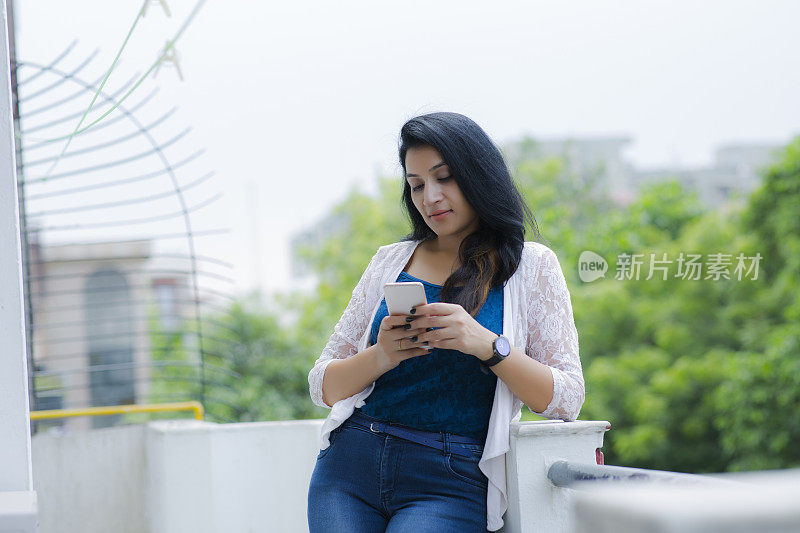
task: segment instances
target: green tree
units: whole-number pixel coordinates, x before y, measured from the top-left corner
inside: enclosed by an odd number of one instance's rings
[[[664,207],[657,202],[630,210],[646,215],[650,227],[636,226],[642,252],[657,245],[672,258],[681,251],[707,254],[725,252],[753,257],[759,252],[764,260],[758,279],[689,281],[670,277],[669,281],[619,283],[608,290],[601,288],[605,281],[590,289],[578,286],[573,294],[587,324],[580,326],[582,353],[592,353],[586,372],[588,394],[583,416],[611,419],[614,427],[607,440],[608,462],[651,468],[702,472],[732,469],[791,467],[799,463],[790,442],[799,437],[797,425],[792,423],[800,414],[800,399],[797,393],[797,312],[799,291],[795,249],[798,233],[797,224],[799,138],[788,147],[782,159],[767,172],[764,183],[744,209],[735,206],[697,216],[693,213],[667,217],[684,222],[658,239],[645,237],[673,226],[650,214],[657,208],[663,215]],[[650,357],[655,364],[643,375],[641,358]],[[605,331],[620,332],[624,327],[629,332],[616,342]],[[782,412],[790,423],[777,423],[774,412]],[[624,396],[612,402],[606,398],[612,391]],[[638,345],[645,351],[636,356],[629,355]],[[657,358],[647,347],[659,349]],[[626,306],[625,310],[617,309],[615,303]]]
[[[715,429],[721,433],[721,448],[730,470],[757,470],[800,466],[800,449],[796,444],[800,436],[800,347],[800,326],[796,324],[786,324],[772,331],[767,340],[766,353],[754,353],[731,359],[725,371],[729,377],[715,392],[716,415],[714,419]]]
[[[200,346],[193,323],[189,321],[179,330],[167,333],[158,331],[156,319],[151,322],[154,363],[150,399],[155,402],[205,398],[206,415],[210,420],[222,422],[241,422],[263,420],[303,419],[311,416],[315,408],[308,400],[307,365],[304,351],[296,342],[292,331],[281,324],[277,313],[265,308],[257,296],[253,295],[233,303],[226,310],[205,316],[202,323],[202,366],[199,352]],[[173,418],[173,414],[147,418]]]

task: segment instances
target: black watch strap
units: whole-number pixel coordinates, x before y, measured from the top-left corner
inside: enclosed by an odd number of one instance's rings
[[[489,368],[504,360],[510,353],[510,344],[507,338],[499,334],[493,343],[493,356],[487,360],[481,362],[481,369],[487,374]]]

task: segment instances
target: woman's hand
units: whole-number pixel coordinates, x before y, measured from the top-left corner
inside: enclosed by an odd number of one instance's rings
[[[424,346],[418,336],[426,330],[415,325],[422,317],[418,316],[396,315],[387,315],[381,322],[377,338],[378,354],[378,364],[381,369],[391,370],[407,359],[430,353],[431,349]]]
[[[470,354],[482,360],[487,360],[493,356],[493,343],[498,335],[479,324],[460,304],[442,303],[438,302],[416,307],[416,314],[421,316],[414,321],[414,326],[421,329],[438,328],[420,334],[417,339],[422,342],[427,341],[431,347],[436,348],[457,350],[466,354]]]

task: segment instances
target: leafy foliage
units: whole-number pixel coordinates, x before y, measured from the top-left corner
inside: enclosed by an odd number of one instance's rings
[[[800,464],[800,458],[791,443],[800,437],[800,395],[798,391],[798,297],[800,291],[796,250],[800,193],[800,138],[788,147],[782,159],[766,173],[763,186],[753,194],[748,205],[700,214],[646,203],[646,193],[628,213],[661,213],[647,216],[651,227],[635,227],[640,236],[648,236],[634,248],[641,251],[655,247],[673,257],[680,251],[700,253],[762,254],[758,279],[682,280],[613,282],[605,280],[587,290],[578,285],[572,293],[581,340],[587,380],[587,400],[582,416],[611,420],[614,426],[606,441],[608,462],[642,467],[694,472],[793,467]],[[630,332],[615,343],[605,332],[617,333]]]

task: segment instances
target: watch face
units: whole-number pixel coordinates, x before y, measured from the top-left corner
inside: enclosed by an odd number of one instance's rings
[[[510,345],[508,341],[505,337],[501,336],[496,339],[495,344],[495,348],[500,355],[504,356],[508,356],[510,353]]]

